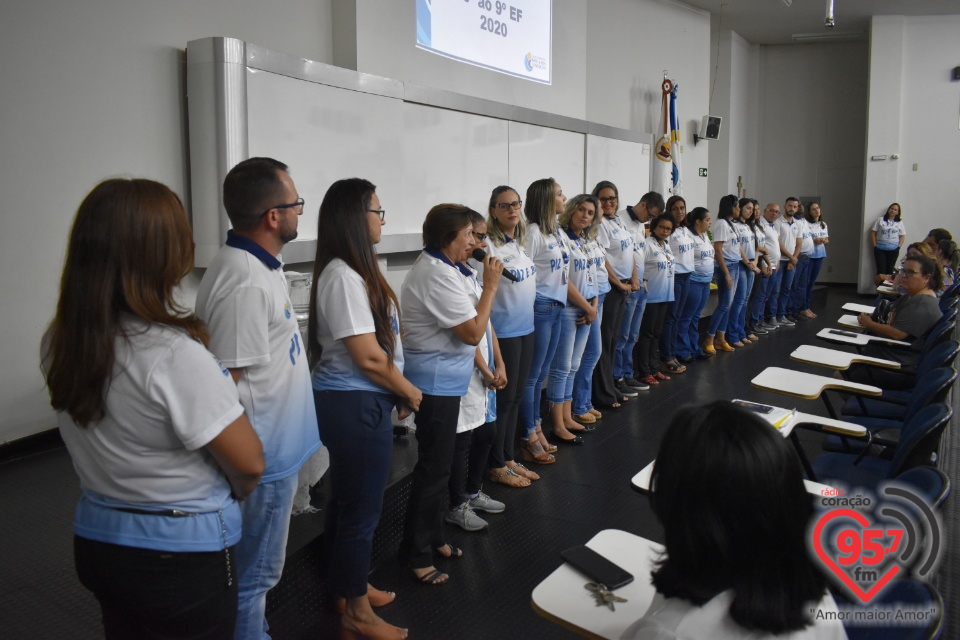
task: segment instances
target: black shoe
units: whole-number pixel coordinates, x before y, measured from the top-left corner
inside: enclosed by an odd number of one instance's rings
[[[698,360],[706,360],[711,358],[715,355],[713,354],[709,353],[702,351],[694,357]]]
[[[580,436],[576,436],[571,439],[563,439],[554,432],[554,441],[561,444],[566,445],[573,445],[580,446],[584,444],[584,439]]]
[[[749,327],[749,333],[753,333],[757,335],[764,335],[768,334],[768,330],[762,329],[759,325],[755,324]]]
[[[629,398],[636,397],[639,395],[636,389],[627,385],[622,378],[615,381],[615,386],[620,395]]]
[[[580,434],[591,433],[597,430],[596,426],[591,424],[592,425],[581,425],[582,428],[578,429],[568,429],[569,432]],[[555,437],[559,437],[555,433]]]

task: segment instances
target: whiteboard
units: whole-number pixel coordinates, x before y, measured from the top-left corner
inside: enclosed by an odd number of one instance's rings
[[[586,179],[587,189],[591,190],[600,180],[609,180],[618,187],[620,209],[638,203],[641,197],[650,190],[651,152],[651,145],[647,143],[640,143],[586,134]]]
[[[389,209],[402,208],[402,228],[390,229],[390,219],[384,231],[421,234],[423,220],[431,207],[444,202],[462,203],[486,216],[491,191],[508,180],[508,122],[494,118],[406,102],[402,110],[403,115],[401,160],[395,170],[403,175],[402,197],[396,197],[396,206],[380,196],[384,207]]]
[[[584,187],[584,134],[580,133],[511,121],[509,125],[509,159],[510,173],[509,184],[524,198],[529,185],[536,180],[551,177],[557,181],[568,198],[582,192]]]
[[[374,183],[389,215],[396,211],[401,199],[403,176],[397,162],[400,156],[403,101],[398,99],[338,88],[247,68],[247,112],[249,157],[266,156],[278,159],[288,165],[290,174],[306,204],[299,222],[299,240],[316,239],[319,207],[327,188],[336,180],[359,176]]]

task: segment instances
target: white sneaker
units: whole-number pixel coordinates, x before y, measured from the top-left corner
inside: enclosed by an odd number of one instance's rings
[[[501,513],[505,510],[506,506],[504,503],[490,497],[486,494],[480,491],[477,496],[468,502],[469,507],[476,511],[483,511],[489,513]]]
[[[469,532],[474,532],[482,530],[488,527],[488,523],[478,516],[474,512],[467,502],[463,502],[460,506],[450,510],[446,513],[444,518],[445,522],[456,525]]]

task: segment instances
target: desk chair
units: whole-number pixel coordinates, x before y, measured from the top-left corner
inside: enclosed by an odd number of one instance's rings
[[[932,370],[942,367],[951,367],[960,351],[960,343],[955,340],[949,340],[938,345],[922,355],[915,374],[903,373],[899,371],[884,371],[883,381],[877,385],[884,389],[881,398],[871,398],[871,401],[892,403],[902,405],[907,405],[918,380],[929,374]],[[861,411],[859,403],[845,403],[843,411],[854,410]]]
[[[957,371],[951,368],[938,368],[923,378],[911,395],[908,404],[904,406],[886,403],[867,404],[870,399],[863,399],[867,409],[873,409],[877,414],[853,416],[843,415],[843,419],[865,427],[871,435],[866,441],[839,436],[829,436],[822,442],[822,448],[826,451],[845,453],[860,453],[871,448],[876,442],[876,437],[880,436],[884,442],[884,446],[896,447],[902,436],[902,431],[907,423],[911,420],[926,406],[944,402],[951,386],[957,377]],[[882,450],[874,447],[873,454],[880,454]]]
[[[939,509],[951,491],[952,485],[948,476],[941,469],[931,466],[919,466],[900,473],[895,479],[900,482],[909,485],[923,497],[932,508]]]
[[[918,466],[929,465],[932,452],[936,450],[936,444],[931,450],[931,443],[938,442],[952,415],[952,409],[943,403],[924,407],[903,426],[891,461],[867,456],[865,451],[859,454],[845,453],[825,453],[814,459],[812,465],[818,481],[833,486],[842,485],[875,489],[882,480],[892,479],[903,472]],[[889,444],[880,439],[874,438],[880,444]]]
[[[956,371],[948,366],[942,366],[926,371],[917,377],[915,386],[910,390],[908,400],[903,404],[886,401],[883,396],[876,398],[848,399],[844,404],[841,410],[841,415],[846,419],[853,417],[868,417],[901,420],[906,419],[907,406],[913,405],[918,409],[926,404],[934,402],[943,402],[956,375]],[[917,402],[923,402],[918,407]]]
[[[899,603],[924,610],[935,608],[941,613],[922,626],[845,626],[845,631],[849,640],[933,640],[942,636],[943,630],[944,605],[941,595],[935,587],[923,581],[910,578],[904,578],[893,582],[864,609],[870,610],[878,605],[893,605]],[[849,602],[842,594],[833,593],[835,600]]]

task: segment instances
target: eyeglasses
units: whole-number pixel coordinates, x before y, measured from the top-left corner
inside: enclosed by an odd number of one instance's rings
[[[914,275],[918,274],[919,272],[915,270],[907,268],[903,268],[900,272],[902,276],[908,277],[912,277]]]
[[[515,210],[519,210],[522,205],[522,200],[518,200],[511,202],[497,203],[496,207],[502,211]]]
[[[669,233],[672,233],[673,229],[673,227],[669,225],[660,225],[655,229],[661,231],[665,231]]]
[[[613,196],[609,197],[600,197],[599,200],[602,203],[610,203],[618,201],[618,197],[616,196]]]
[[[276,209],[286,209],[298,207],[301,207],[301,212],[305,202],[304,198],[300,197],[294,203],[279,205],[277,205],[268,209],[259,215],[258,218],[262,218],[266,216],[271,210]]]
[[[382,223],[385,219],[385,209],[370,209],[366,211],[378,214],[380,220]]]
[[[473,232],[473,234],[478,241],[481,242],[485,241],[488,237],[488,233]]]

